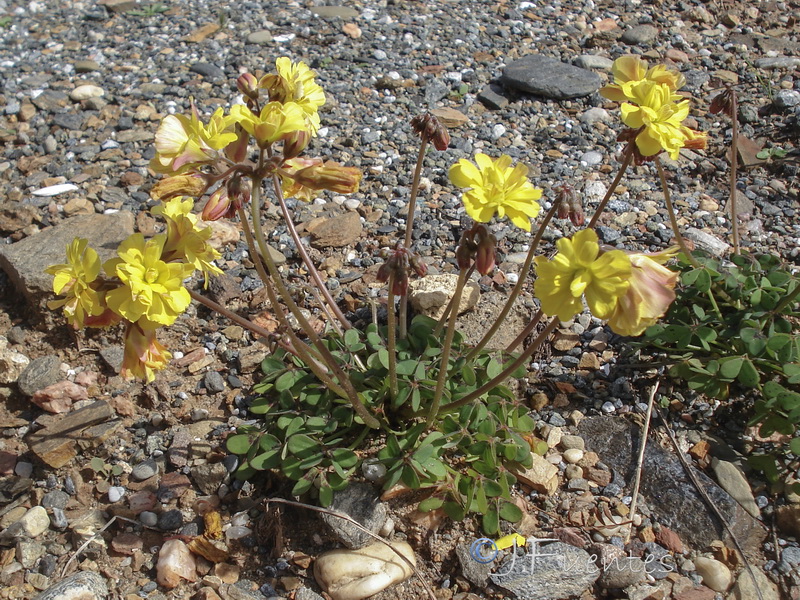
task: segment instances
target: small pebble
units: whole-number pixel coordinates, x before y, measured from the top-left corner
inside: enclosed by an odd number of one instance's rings
[[[158,515],[150,511],[144,511],[139,514],[139,519],[142,524],[149,527],[155,527],[158,523]]]
[[[115,503],[122,499],[126,492],[125,488],[118,486],[113,486],[107,491],[109,502]]]

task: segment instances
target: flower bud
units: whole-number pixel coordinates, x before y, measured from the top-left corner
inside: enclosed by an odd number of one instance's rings
[[[306,187],[318,190],[323,189],[343,194],[357,192],[362,175],[357,168],[343,166],[332,161],[328,161],[320,165],[315,165],[302,169],[291,175],[296,182]]]
[[[409,284],[409,280],[408,276],[406,272],[402,272],[395,276],[393,283],[392,290],[392,294],[399,296],[405,296],[407,293]]]
[[[388,281],[392,271],[392,268],[388,261],[386,261],[380,265],[376,275],[376,280],[379,282],[384,283]]]
[[[460,270],[466,270],[471,266],[472,262],[472,252],[466,244],[459,244],[455,252],[457,264]]]
[[[295,158],[301,154],[306,148],[311,138],[310,133],[306,130],[296,130],[283,137],[283,155],[286,160]]]
[[[226,186],[220,186],[211,196],[202,210],[201,219],[207,221],[216,221],[228,215],[231,208],[231,200]]]
[[[237,139],[226,146],[224,152],[227,158],[234,162],[238,163],[243,161],[247,158],[247,154],[250,140],[249,135],[245,129],[238,123],[235,128]]]
[[[720,93],[712,99],[709,108],[709,112],[712,114],[724,113],[733,119],[734,90],[730,88],[726,88]]]
[[[569,202],[569,219],[575,227],[581,227],[585,221],[585,215],[580,201],[573,195]]]
[[[428,265],[421,260],[418,255],[413,255],[410,260],[411,267],[417,275],[419,277],[426,277],[428,270]]]
[[[259,98],[258,81],[254,75],[250,73],[244,73],[237,78],[236,83],[238,91],[251,100],[258,100]]]
[[[495,246],[496,242],[494,235],[489,234],[482,237],[477,247],[475,262],[476,268],[481,275],[487,275],[494,268],[496,260]]]
[[[448,148],[450,141],[450,137],[446,127],[433,115],[428,113],[414,117],[411,122],[412,127],[417,134],[423,139],[430,141],[438,151],[443,151]]]

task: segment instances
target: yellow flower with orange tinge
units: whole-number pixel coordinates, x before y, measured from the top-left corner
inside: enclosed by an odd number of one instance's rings
[[[618,300],[627,292],[631,273],[631,260],[622,250],[616,250],[600,253],[597,235],[593,230],[585,229],[574,234],[572,238],[562,238],[557,241],[558,252],[551,260],[538,255],[535,259],[537,275],[534,289],[536,298],[540,301],[542,312],[564,321],[583,311],[583,296],[593,315],[601,319],[610,318],[617,306]]]
[[[476,221],[484,223],[489,222],[496,213],[501,218],[508,217],[514,225],[528,232],[531,230],[531,220],[539,214],[540,206],[537,200],[541,199],[542,191],[531,184],[527,178],[528,168],[521,164],[511,167],[512,159],[506,154],[495,160],[480,152],[474,157],[477,165],[465,159],[460,160],[449,169],[449,180],[456,186],[469,189],[461,195],[467,214]]]
[[[103,313],[105,309],[101,296],[93,286],[100,272],[101,265],[97,252],[92,248],[88,246],[88,239],[76,238],[68,245],[66,253],[68,263],[53,265],[47,268],[45,272],[54,276],[53,289],[55,293],[67,297],[47,303],[50,309],[54,309],[62,307],[68,322],[77,329],[83,327],[87,318],[93,316],[97,316]]]
[[[616,333],[628,336],[638,336],[664,315],[676,297],[674,290],[679,274],[663,265],[677,254],[677,247],[665,251],[653,254],[630,254],[631,268],[630,284],[626,293],[620,297],[615,310],[608,320],[609,327]]]
[[[673,93],[685,85],[685,77],[680,73],[670,69],[663,65],[656,65],[648,69],[647,62],[637,56],[630,55],[621,57],[615,60],[612,66],[612,73],[614,77],[614,83],[601,88],[599,93],[609,100],[620,102],[633,101],[633,87],[643,83],[647,85],[667,85]],[[679,100],[680,96],[674,95],[672,100]]]
[[[163,345],[156,340],[156,330],[151,328],[143,327],[141,323],[129,323],[125,334],[123,360],[120,373],[124,378],[135,378],[142,379],[149,383],[155,379],[155,371],[165,368],[172,356]]]

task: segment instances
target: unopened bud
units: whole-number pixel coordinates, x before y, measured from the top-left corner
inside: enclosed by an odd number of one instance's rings
[[[246,130],[238,123],[235,128],[237,139],[226,146],[224,152],[227,158],[232,161],[238,163],[244,161],[246,158],[250,139]]]
[[[466,270],[471,266],[472,262],[472,252],[466,244],[459,244],[455,252],[457,264],[460,270]]]
[[[201,216],[204,221],[216,221],[224,217],[229,218],[236,214],[237,208],[228,192],[227,186],[220,186],[211,196],[204,207]]]
[[[391,274],[392,270],[391,266],[387,260],[379,266],[376,276],[376,280],[379,282],[384,283],[388,281]]]
[[[342,194],[357,192],[362,175],[358,169],[353,167],[346,167],[332,161],[328,161],[320,165],[315,165],[302,169],[290,175],[296,182],[306,187],[317,190],[325,189]]]
[[[284,142],[283,147],[283,155],[286,160],[291,159],[300,155],[306,148],[311,138],[310,133],[306,130],[296,130],[283,137]]]
[[[408,276],[406,272],[402,272],[395,276],[393,283],[392,290],[393,294],[399,296],[405,296],[407,293],[409,284],[409,280]]]
[[[476,253],[475,262],[476,268],[481,275],[487,275],[494,268],[496,260],[495,247],[496,241],[493,235],[489,234],[482,238],[478,245]]]
[[[577,197],[573,196],[569,202],[569,219],[575,227],[581,227],[585,221],[585,216],[583,208]]]
[[[429,113],[415,116],[412,120],[411,125],[414,130],[421,138],[429,140],[437,150],[443,151],[448,148],[450,141],[450,137],[446,127],[433,115]]]
[[[727,88],[712,99],[709,108],[709,113],[714,114],[723,113],[732,118],[734,117],[733,111],[735,91],[731,88]]]
[[[258,81],[254,75],[250,73],[244,73],[237,78],[236,83],[238,91],[251,100],[258,100],[259,96]]]
[[[418,256],[415,255],[410,258],[410,264],[412,268],[418,277],[426,277],[428,270],[428,265],[421,260]]]

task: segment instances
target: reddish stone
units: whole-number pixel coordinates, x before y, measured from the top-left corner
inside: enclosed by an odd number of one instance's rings
[[[656,542],[668,550],[672,552],[680,554],[684,552],[684,546],[678,534],[671,530],[665,527],[662,527],[656,534]]]

